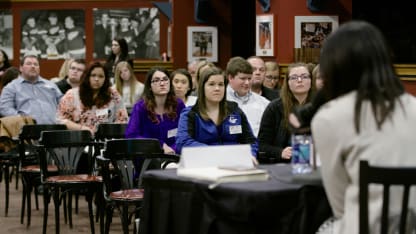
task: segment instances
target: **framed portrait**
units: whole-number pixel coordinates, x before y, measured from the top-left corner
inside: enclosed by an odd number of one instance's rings
[[[143,8],[121,9],[93,9],[94,27],[94,49],[93,58],[100,59],[106,58],[112,53],[111,48],[112,40],[115,38],[124,38],[127,44],[129,57],[131,58],[152,59],[160,59],[160,25],[159,12],[157,8],[153,7],[152,8],[142,7]]]
[[[195,60],[206,60],[212,62],[218,62],[218,38],[217,27],[207,26],[191,26],[187,28],[187,58],[188,62]]]
[[[256,16],[256,56],[274,56],[274,16],[271,14],[260,15]]]
[[[21,14],[21,42],[20,55],[22,56],[27,53],[36,54],[43,59],[66,59],[70,57],[77,59],[84,59],[86,50],[85,45],[85,14],[83,10],[24,10]]]
[[[12,15],[11,10],[0,10],[0,48],[4,50],[10,60],[13,59],[13,19]]]
[[[329,34],[338,28],[338,16],[295,16],[295,48],[321,48],[324,41]]]

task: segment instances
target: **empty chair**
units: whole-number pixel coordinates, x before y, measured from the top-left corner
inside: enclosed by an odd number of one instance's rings
[[[18,148],[20,160],[20,172],[22,176],[22,182],[23,186],[22,193],[21,221],[22,225],[23,223],[26,202],[27,200],[27,226],[30,226],[31,208],[31,193],[33,189],[40,185],[40,170],[38,156],[36,149],[42,131],[65,130],[67,126],[60,124],[32,124],[28,125],[24,125],[19,135],[19,139]],[[38,202],[38,191],[39,190],[35,189],[36,205],[36,209],[39,209]],[[55,169],[50,168],[50,170],[58,171]]]
[[[167,161],[178,162],[179,158],[177,155],[168,155],[164,154],[159,142],[157,139],[115,139],[106,141],[106,147],[103,153],[103,157],[97,157],[98,161],[102,168],[102,172],[104,184],[104,197],[106,202],[105,211],[106,209],[105,229],[105,233],[109,232],[110,225],[114,208],[120,209],[121,218],[123,229],[123,233],[128,233],[128,227],[132,217],[138,217],[138,213],[143,197],[143,189],[140,188],[140,174],[147,169],[142,167],[149,164],[143,164],[144,160],[152,160],[155,162],[150,164],[157,168],[161,168],[161,161]],[[112,166],[110,170],[110,161]],[[117,184],[120,186],[113,186]],[[113,180],[118,179],[118,181]]]
[[[370,166],[367,161],[360,160],[359,179],[359,226],[360,234],[376,233],[374,231],[376,227],[372,226],[370,233],[369,224],[368,199],[370,194],[368,188],[370,184],[382,185],[382,200],[382,208],[380,228],[382,234],[393,233],[397,233],[398,229],[400,234],[410,233],[414,233],[416,229],[415,191],[412,189],[413,195],[410,191],[411,186],[416,184],[416,167],[392,167]],[[389,208],[392,209],[391,204],[392,200],[398,198],[392,194],[398,193],[396,185],[402,188],[401,207],[400,214],[391,214],[394,212],[389,212]],[[409,206],[409,197],[410,201],[411,206]],[[396,221],[399,221],[398,226]]]
[[[9,198],[9,187],[12,174],[9,172],[15,173],[16,177],[16,190],[18,187],[18,177],[19,159],[19,155],[17,151],[17,137],[22,127],[26,124],[34,124],[35,120],[28,116],[24,116],[16,115],[14,116],[8,116],[0,118],[0,181],[3,173],[4,174],[5,192],[5,216],[9,215],[8,214]]]
[[[91,229],[91,233],[95,233],[94,226],[94,222],[92,204],[94,193],[101,190],[102,180],[100,176],[91,175],[93,158],[90,150],[85,151],[86,147],[91,145],[91,133],[86,130],[64,130],[60,131],[43,131],[41,134],[39,151],[40,155],[40,161],[42,180],[44,187],[44,204],[43,233],[46,234],[47,221],[48,215],[48,204],[52,195],[55,208],[55,219],[56,233],[59,233],[59,209],[61,198],[68,195],[68,200],[71,201],[72,194],[82,190],[85,192],[88,205]],[[80,160],[82,156],[87,156],[88,166],[88,174],[77,174],[77,172]],[[51,174],[48,169],[48,161],[53,162],[58,169],[58,175]],[[70,228],[72,228],[72,211],[71,202],[68,202],[68,209],[64,209],[68,214]],[[101,207],[99,203],[98,210]],[[99,196],[103,194],[99,193]]]

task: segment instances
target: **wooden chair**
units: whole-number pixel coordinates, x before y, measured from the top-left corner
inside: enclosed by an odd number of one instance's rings
[[[55,209],[55,219],[56,233],[59,233],[59,208],[61,200],[64,196],[68,196],[68,200],[71,201],[72,194],[82,190],[85,191],[88,206],[90,221],[91,233],[95,233],[94,226],[94,222],[92,204],[95,191],[101,191],[102,184],[102,180],[100,176],[92,175],[91,173],[85,174],[77,174],[78,164],[83,155],[88,157],[88,166],[89,172],[92,172],[92,164],[93,160],[91,151],[85,152],[86,147],[91,146],[92,141],[90,132],[83,130],[64,130],[62,131],[42,131],[39,143],[40,162],[42,182],[44,186],[44,204],[43,233],[46,234],[48,214],[48,205],[51,197],[53,198]],[[48,169],[48,162],[51,161],[58,167],[58,175],[51,174]],[[67,209],[64,209],[68,214],[70,228],[72,228],[72,207],[70,201]],[[103,219],[102,212],[100,212],[100,218]],[[98,203],[98,210],[102,205]],[[102,195],[99,192],[98,196]]]
[[[17,138],[22,127],[27,124],[33,124],[37,122],[34,119],[28,116],[14,115],[16,116],[8,116],[0,118],[0,182],[4,173],[5,193],[5,216],[9,215],[8,214],[9,200],[9,188],[13,173],[15,174],[16,178],[16,189],[18,189],[19,160],[19,156],[17,148],[18,141]]]
[[[145,160],[155,160],[154,166],[161,168],[160,161],[169,161],[178,162],[180,158],[176,155],[168,155],[164,154],[159,142],[157,139],[115,139],[106,141],[106,147],[103,153],[103,157],[97,157],[99,164],[102,168],[104,187],[103,191],[106,203],[105,210],[105,233],[109,233],[110,225],[114,208],[120,209],[122,225],[124,234],[128,234],[128,227],[134,214],[137,219],[143,196],[143,189],[139,187],[140,174],[147,169],[143,167]],[[117,183],[113,180],[116,178],[118,179]],[[109,168],[111,163],[112,169]],[[120,186],[113,186],[116,184]]]
[[[360,234],[366,234],[370,233],[368,220],[369,216],[368,211],[368,199],[369,193],[368,186],[371,184],[376,184],[383,185],[383,201],[381,219],[381,234],[387,234],[389,227],[389,207],[390,189],[391,185],[399,185],[403,187],[403,194],[400,218],[399,233],[404,234],[406,231],[407,224],[408,208],[410,189],[411,185],[416,185],[416,167],[392,167],[370,166],[367,161],[361,160],[360,163],[359,173],[360,178],[359,185],[359,226]]]
[[[31,208],[31,193],[34,187],[35,188],[41,185],[40,181],[40,177],[39,156],[36,149],[42,131],[63,130],[67,129],[66,125],[60,124],[29,124],[23,126],[21,131],[19,135],[19,140],[18,147],[20,162],[20,170],[23,188],[22,191],[21,224],[23,224],[26,202],[27,200],[27,226],[30,226]],[[38,190],[34,189],[36,206],[37,211],[39,209],[38,200]],[[51,167],[50,170],[54,170]]]

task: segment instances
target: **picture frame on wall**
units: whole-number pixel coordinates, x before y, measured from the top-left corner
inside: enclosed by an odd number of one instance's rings
[[[332,32],[338,28],[338,16],[334,15],[332,16],[295,16],[295,48],[321,48],[324,41],[329,35]]]
[[[206,60],[212,62],[218,62],[218,34],[217,27],[209,26],[189,26],[187,29],[187,58],[188,62],[196,60]]]
[[[21,12],[21,37],[20,56],[22,57],[28,53],[37,55],[42,59],[46,59],[50,60],[71,58],[80,59],[85,59],[86,48],[85,43],[85,14],[84,10],[68,9],[69,10],[55,9],[49,10],[25,10]]]
[[[13,17],[11,11],[12,10],[0,10],[0,47],[7,55],[10,60],[13,59]]]
[[[270,14],[264,14],[262,15],[257,15],[256,18],[256,56],[274,56],[274,15]]]

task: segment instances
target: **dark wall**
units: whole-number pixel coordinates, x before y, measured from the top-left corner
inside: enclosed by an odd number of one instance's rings
[[[389,43],[393,52],[395,63],[416,63],[416,31],[413,29],[416,24],[416,18],[414,15],[414,7],[410,5],[411,1],[397,0],[389,4],[379,4],[379,1],[371,0],[355,0],[353,4],[353,13],[352,15],[353,19],[362,19],[372,23],[381,29]]]

